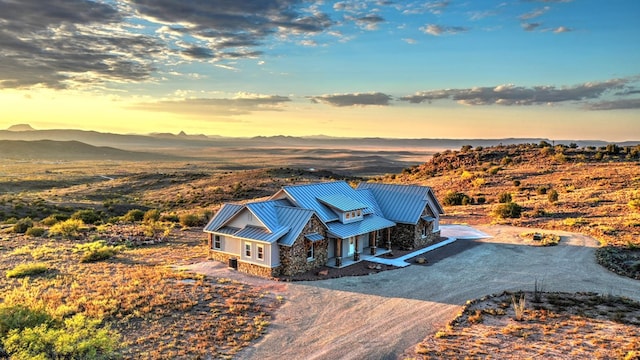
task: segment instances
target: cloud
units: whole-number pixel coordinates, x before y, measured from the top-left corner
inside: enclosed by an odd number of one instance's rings
[[[468,31],[469,28],[457,26],[444,26],[433,24],[427,24],[426,26],[420,27],[420,30],[427,34],[435,36],[439,36],[443,34],[455,35],[456,34]]]
[[[594,103],[590,103],[586,104],[585,108],[591,110],[609,110],[632,109],[640,109],[640,98],[635,98],[633,99],[626,99],[607,101],[603,101]]]
[[[540,26],[541,26],[541,23],[522,23],[521,25],[524,30],[527,31],[533,31]]]
[[[373,14],[371,14],[364,16],[360,17],[355,20],[358,25],[367,30],[375,30],[377,29],[379,24],[385,21],[381,16]]]
[[[0,64],[0,88],[25,88],[39,86],[57,89],[99,86],[107,82],[139,82],[151,80],[157,65],[195,61],[221,61],[256,57],[262,55],[262,49],[258,49],[268,38],[277,37],[281,40],[291,36],[320,34],[335,24],[329,17],[307,2],[300,0],[189,1],[149,0],[114,0],[104,1],[82,0],[22,0],[18,1],[2,1],[0,16],[0,46],[3,58]],[[366,16],[359,20],[374,25],[378,19],[373,16]]]
[[[284,103],[291,101],[290,97],[279,96],[251,95],[249,94],[230,99],[226,98],[219,99],[211,98],[198,98],[174,100],[168,100],[153,102],[143,102],[130,106],[131,109],[149,111],[176,113],[184,115],[194,115],[203,117],[232,116],[244,115],[259,111],[282,111],[282,107]]]
[[[443,13],[445,9],[450,5],[450,1],[446,0],[444,1],[420,1],[407,4],[402,9],[402,13],[406,15],[414,15],[419,14],[430,13],[435,15],[439,15]]]
[[[529,20],[540,16],[550,10],[550,6],[545,6],[545,7],[533,10],[533,11],[524,14],[519,17],[520,20]]]
[[[561,26],[556,28],[552,31],[555,33],[561,33],[570,32],[573,30],[569,28],[564,26]]]
[[[618,89],[622,89],[632,80],[626,79],[614,79],[601,82],[591,82],[567,87],[543,86],[525,87],[509,84],[492,87],[478,87],[463,89],[448,89],[419,92],[413,95],[403,97],[399,100],[411,103],[420,103],[446,99],[455,101],[465,105],[503,105],[507,106],[520,105],[530,105],[553,104],[568,102],[574,102],[595,99],[608,92]]]
[[[0,47],[3,53],[0,65],[0,88],[29,88],[37,85],[56,89],[63,89],[71,86],[78,87],[110,81],[123,82],[148,80],[154,68],[151,57],[162,52],[158,42],[149,36],[129,33],[121,27],[122,16],[117,9],[107,4],[84,0],[50,1],[23,0],[3,2],[0,14]]]
[[[378,92],[374,93],[364,93],[342,94],[325,95],[308,97],[315,103],[323,103],[338,107],[357,106],[367,106],[371,105],[378,106],[388,106],[392,97],[389,95]]]

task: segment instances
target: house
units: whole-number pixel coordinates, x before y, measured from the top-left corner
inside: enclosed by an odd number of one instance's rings
[[[267,200],[251,202],[244,204],[224,204],[203,230],[208,233],[211,258],[226,263],[240,271],[266,277],[293,275],[326,265],[336,267],[346,266],[361,260],[362,254],[379,255],[390,251],[392,246],[410,249],[436,242],[440,239],[439,217],[444,211],[430,187],[423,186],[369,183],[361,183],[355,189],[343,181],[328,182],[285,186]]]

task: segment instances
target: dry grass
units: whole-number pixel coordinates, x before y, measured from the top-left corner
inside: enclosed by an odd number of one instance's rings
[[[43,309],[60,319],[82,314],[110,325],[122,335],[124,340],[121,352],[125,358],[184,358],[229,357],[262,335],[269,323],[271,313],[279,303],[274,296],[243,284],[196,275],[173,270],[167,266],[207,259],[201,232],[197,231],[174,231],[165,243],[120,251],[112,260],[93,263],[81,263],[82,253],[73,250],[78,246],[76,241],[58,239],[55,244],[56,251],[44,251],[42,256],[32,239],[15,235],[3,235],[2,243],[8,251],[0,259],[0,269],[7,271],[22,263],[29,263],[34,258],[40,258],[49,270],[45,276],[16,279],[0,279],[0,287],[4,306],[19,304],[38,309]],[[54,244],[42,245],[51,250]]]
[[[440,198],[450,191],[464,193],[475,201],[474,205],[447,206],[443,222],[449,221],[476,224],[496,223],[552,230],[563,230],[587,234],[596,238],[604,247],[597,252],[598,261],[604,266],[622,275],[640,279],[640,213],[633,205],[640,195],[640,163],[636,160],[625,160],[621,156],[614,161],[600,162],[581,162],[579,154],[562,163],[555,161],[551,155],[543,155],[540,149],[521,147],[497,147],[477,151],[479,157],[472,151],[463,156],[458,152],[450,152],[441,164],[433,161],[405,172],[400,176],[395,176],[393,181],[404,183],[421,183],[432,187]],[[522,217],[513,219],[497,219],[491,215],[498,204],[499,195],[510,193],[513,201],[523,207]],[[483,177],[484,183],[479,187],[463,175],[467,173]],[[558,194],[558,201],[550,201],[549,194],[554,189]],[[505,164],[504,157],[510,157],[514,160]],[[447,170],[451,164],[458,166]]]
[[[563,359],[634,359],[640,349],[640,304],[623,298],[603,296],[589,293],[570,294],[560,293],[542,293],[541,302],[533,303],[533,293],[510,294],[504,293],[468,302],[463,311],[446,328],[427,338],[416,346],[413,353],[405,354],[405,358],[426,359],[461,358],[470,359],[526,359],[530,358]],[[516,312],[512,306],[513,299],[523,295],[528,299],[522,313],[522,318],[518,321]]]

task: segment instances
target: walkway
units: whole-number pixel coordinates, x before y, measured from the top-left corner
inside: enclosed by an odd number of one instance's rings
[[[440,228],[442,237],[447,237],[447,239],[433,245],[417,250],[413,252],[397,258],[391,259],[382,258],[370,255],[362,256],[362,259],[372,262],[399,267],[405,267],[411,264],[405,261],[454,242],[457,240],[468,240],[490,238],[491,236],[469,226],[461,225],[441,225]]]

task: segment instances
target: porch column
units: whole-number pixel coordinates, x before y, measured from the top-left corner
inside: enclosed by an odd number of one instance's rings
[[[209,233],[208,234],[208,244],[209,250],[213,249],[213,234]]]
[[[358,238],[359,240],[360,235],[356,236],[355,237],[355,249],[354,258],[353,256],[354,261],[358,261],[360,260],[359,243]]]
[[[391,241],[391,228],[387,228],[387,248],[390,252],[392,250]]]
[[[374,231],[370,233],[371,243],[371,255],[375,255],[376,253],[376,251],[377,231]]]
[[[335,266],[337,267],[341,267],[342,263],[341,257],[342,255],[342,239],[340,238],[336,238],[336,249]]]

